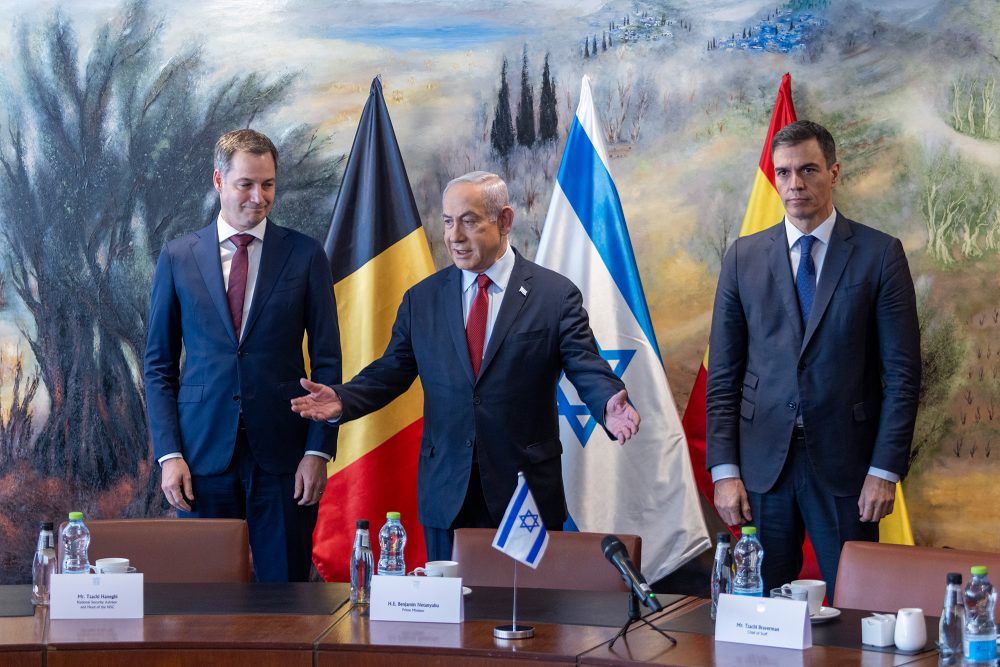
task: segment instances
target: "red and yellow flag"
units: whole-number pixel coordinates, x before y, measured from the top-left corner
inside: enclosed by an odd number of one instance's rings
[[[786,73],[782,78],[740,232],[740,236],[752,234],[772,226],[786,215],[776,187],[771,147],[773,136],[786,125],[797,120],[792,98],[790,74]],[[696,378],[682,422],[686,434],[698,488],[711,503],[714,498],[714,489],[710,474],[706,467],[706,389],[708,352],[707,350]],[[880,522],[880,542],[914,544],[901,486],[897,484],[897,492],[894,512]],[[808,540],[805,546],[802,576],[818,578],[819,572],[812,547]]]
[[[343,355],[343,377],[348,380],[383,353],[389,341],[396,312],[406,290],[433,272],[434,265],[377,78],[364,109],[339,194],[325,247],[330,263],[337,303]],[[375,537],[388,511],[399,511],[408,535],[406,554],[408,564],[422,564],[426,559],[422,530],[417,519],[417,467],[423,420],[423,393],[418,380],[413,386],[383,409],[341,426],[336,459],[328,465],[328,483],[319,508],[319,518],[314,532],[313,561],[325,581],[349,581],[349,557],[357,519],[368,519],[376,552]]]

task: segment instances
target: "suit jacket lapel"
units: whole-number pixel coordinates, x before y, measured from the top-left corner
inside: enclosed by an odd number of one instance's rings
[[[445,321],[454,345],[458,362],[465,371],[470,384],[475,384],[467,343],[463,310],[462,273],[457,267],[451,266],[449,271],[442,297]]]
[[[847,241],[852,235],[847,219],[838,213],[829,246],[826,253],[813,304],[807,324],[801,348],[804,351],[819,324],[830,302],[833,293],[843,274],[849,259],[853,251],[853,245]]]
[[[800,309],[795,285],[792,277],[788,246],[784,223],[779,223],[774,229],[771,239],[772,243],[769,254],[768,261],[769,270],[776,286],[786,313],[791,323],[797,339],[801,340],[803,332]]]
[[[191,246],[191,251],[204,281],[206,290],[215,306],[223,325],[232,340],[236,344],[236,336],[227,300],[221,265],[217,226],[215,222],[195,233],[196,239]]]
[[[497,318],[495,322],[486,348],[482,365],[480,369],[479,378],[482,378],[526,301],[529,293],[532,274],[530,266],[519,254],[515,254],[515,263],[508,282]]]
[[[242,336],[244,340],[249,335],[277,281],[278,277],[292,250],[292,244],[287,238],[287,230],[274,224],[268,220],[262,246],[261,256],[250,309]]]

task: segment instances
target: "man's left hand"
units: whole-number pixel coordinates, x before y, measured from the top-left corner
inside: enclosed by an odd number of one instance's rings
[[[318,503],[324,491],[327,481],[326,460],[319,456],[308,454],[303,457],[298,466],[295,475],[295,488],[294,499],[298,500],[298,505],[305,506]]]
[[[870,474],[865,479],[858,503],[861,522],[876,522],[891,513],[893,509],[896,485],[892,482]]]
[[[628,401],[627,390],[623,389],[609,399],[606,405],[604,420],[605,427],[616,439],[622,445],[639,431],[640,415]]]

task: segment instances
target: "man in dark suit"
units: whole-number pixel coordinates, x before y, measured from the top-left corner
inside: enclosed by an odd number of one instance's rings
[[[335,384],[341,377],[339,334],[329,266],[321,246],[312,239],[268,220],[276,192],[277,151],[268,137],[249,129],[226,133],[216,143],[213,181],[220,198],[221,211],[217,220],[205,228],[167,243],[161,252],[153,280],[145,364],[146,399],[155,456],[162,468],[162,491],[181,517],[247,518],[255,570],[258,581],[307,581],[310,569],[312,532],[317,518],[317,504],[326,483],[326,463],[335,455],[337,430],[332,424],[305,422],[288,412],[288,400],[302,393],[298,379],[304,375],[303,336],[307,332],[312,378]]]
[[[832,192],[840,174],[833,138],[825,128],[805,120],[787,125],[773,138],[772,151],[777,189],[787,212],[783,223],[737,240],[726,254],[720,275],[711,328],[707,393],[708,430],[707,461],[715,482],[715,504],[722,517],[730,526],[754,521],[764,548],[763,570],[765,587],[778,586],[797,577],[801,567],[804,530],[808,531],[831,600],[843,541],[878,539],[878,521],[892,511],[896,484],[907,472],[920,384],[920,347],[914,288],[900,240],[841,216],[833,207]]]
[[[311,394],[292,400],[292,409],[309,419],[355,419],[385,406],[420,377],[424,393],[424,423],[418,474],[419,519],[424,528],[429,559],[450,558],[453,530],[460,527],[497,527],[516,486],[518,470],[523,472],[547,529],[560,529],[567,516],[562,478],[556,388],[564,370],[592,414],[612,437],[623,443],[637,431],[640,416],[628,402],[625,387],[599,355],[579,290],[566,278],[524,259],[509,246],[508,236],[514,220],[505,182],[493,173],[473,172],[449,182],[443,194],[444,239],[454,263],[406,291],[385,353],[346,384],[331,388],[305,380],[301,383]]]

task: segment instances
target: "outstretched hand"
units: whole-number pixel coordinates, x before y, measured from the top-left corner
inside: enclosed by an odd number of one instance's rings
[[[304,396],[291,399],[291,409],[302,417],[316,421],[325,421],[338,418],[342,415],[342,403],[340,398],[333,389],[325,385],[313,382],[303,377],[300,381],[301,386],[310,393]]]
[[[616,439],[622,446],[629,439],[639,432],[640,415],[628,401],[627,390],[623,389],[609,399],[605,409],[604,421],[605,427]]]

